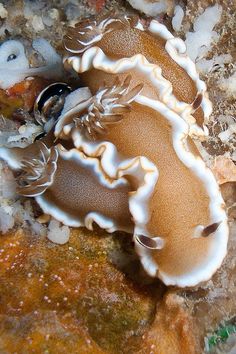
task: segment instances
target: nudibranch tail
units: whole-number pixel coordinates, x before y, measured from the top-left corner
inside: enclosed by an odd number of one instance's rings
[[[135,225],[140,231],[145,233],[145,227],[148,217],[148,200],[154,189],[158,176],[157,168],[144,157],[124,158],[118,153],[114,145],[108,142],[92,143],[86,140],[78,149],[74,148],[67,150],[61,144],[53,145],[50,139],[47,147],[45,138],[41,141],[37,141],[25,148],[16,148],[10,149],[0,148],[0,157],[6,161],[17,173],[18,193],[23,196],[34,197],[44,213],[49,214],[66,225],[75,227],[84,226],[92,229],[94,221],[102,228],[110,232],[121,230],[132,233]],[[18,164],[15,162],[19,159]]]
[[[134,225],[145,225],[144,219],[149,217],[147,200],[154,189],[158,177],[158,173],[156,167],[144,157],[138,157],[131,159],[124,159],[117,155],[117,151],[113,144],[103,142],[91,146],[88,142],[89,150],[85,143],[80,150],[74,149],[67,151],[60,146],[57,147],[59,155],[57,172],[55,173],[54,182],[52,186],[48,188],[46,192],[36,197],[36,200],[46,214],[48,213],[65,224],[71,226],[85,226],[92,229],[93,221],[109,232],[120,230],[132,233]],[[69,195],[65,184],[68,175],[71,176],[70,181],[70,192]],[[135,202],[135,208],[132,206]]]

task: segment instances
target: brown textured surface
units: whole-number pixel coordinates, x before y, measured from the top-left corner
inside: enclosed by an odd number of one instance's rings
[[[115,220],[121,229],[126,231],[128,226],[132,231],[131,216],[128,205],[128,194],[131,188],[127,185],[119,185],[118,187],[111,189],[101,183],[94,172],[95,168],[91,168],[91,166],[86,166],[86,157],[82,162],[78,161],[77,162],[64,160],[59,158],[58,163],[58,169],[55,175],[55,179],[53,185],[45,192],[44,199],[45,201],[50,203],[50,205],[59,207],[64,212],[77,219],[78,215],[82,220],[91,212],[102,213],[100,214],[106,217]],[[102,169],[100,171],[103,179],[107,178]],[[68,183],[68,175],[73,176]],[[93,160],[96,161],[98,165],[99,158]],[[61,194],[57,192],[61,190]]]
[[[130,57],[136,54],[142,53],[149,62],[159,65],[161,67],[163,76],[173,84],[173,92],[180,101],[191,103],[195,100],[197,92],[195,85],[191,79],[182,68],[171,59],[165,49],[165,41],[159,37],[156,38],[148,33],[140,31],[136,29],[127,29],[126,31],[122,30],[111,32],[105,35],[98,45],[109,57],[116,58]],[[203,115],[201,109],[198,109],[194,115],[199,125],[203,124]]]
[[[196,91],[195,86],[184,70],[177,65],[168,55],[164,47],[166,42],[160,38],[156,38],[148,33],[140,31],[136,29],[128,29],[125,31],[122,30],[111,32],[103,37],[103,39],[99,42],[99,46],[109,57],[118,58],[129,57],[141,53],[152,63],[158,64],[162,68],[163,76],[168,80],[172,82],[174,92],[179,99],[187,102],[191,102],[195,99]]]
[[[199,354],[201,350],[198,338],[195,331],[194,319],[190,317],[186,308],[183,298],[170,291],[165,296],[161,304],[157,306],[156,316],[153,322],[152,327],[147,330],[142,337],[144,340],[140,349],[139,340],[130,337],[129,343],[133,353],[143,354],[147,353],[160,354],[171,354],[175,353],[188,354]]]
[[[1,333],[0,352],[14,353],[12,352],[25,353],[24,347],[32,352],[33,348],[37,352],[48,349],[55,354],[57,346],[61,343],[65,350],[78,350],[78,346],[82,343],[85,349],[84,354],[91,346],[99,352],[98,346],[110,352],[116,352],[117,344],[122,345],[129,336],[143,330],[146,324],[151,322],[155,307],[155,288],[148,286],[142,288],[127,280],[124,274],[114,267],[111,263],[110,252],[118,252],[117,257],[122,254],[116,240],[103,233],[92,233],[81,229],[72,231],[69,243],[64,246],[58,246],[44,239],[35,238],[21,231],[1,237],[1,295],[0,310],[2,318],[1,325]],[[10,341],[15,333],[16,340]]]
[[[182,274],[187,270],[200,264],[205,257],[211,244],[211,239],[204,238],[200,239],[191,239],[190,236],[197,225],[208,225],[210,221],[208,210],[209,199],[201,183],[179,159],[176,154],[173,148],[172,137],[172,128],[161,115],[148,108],[136,104],[132,104],[132,110],[115,128],[111,127],[106,137],[108,141],[114,143],[119,151],[125,156],[145,156],[153,162],[158,167],[159,173],[159,177],[153,197],[150,203],[151,218],[148,225],[148,229],[152,235],[157,235],[165,239],[166,244],[163,250],[156,252],[157,261],[163,271],[169,274]],[[94,76],[95,70],[91,73],[86,75],[85,85],[88,85],[94,91],[96,87],[102,84],[98,79],[104,80],[100,74],[94,81]],[[106,76],[108,85],[113,83],[113,74],[110,77]],[[168,261],[168,259],[174,259],[173,263]],[[154,149],[153,142],[157,142]],[[132,131],[132,140],[130,133]],[[161,144],[157,143],[161,140]]]
[[[149,350],[156,354],[168,353],[165,348],[171,348],[173,354],[197,353],[198,344],[194,338],[195,329],[190,315],[184,307],[183,300],[172,295],[162,301],[163,287],[156,280],[152,285],[148,279],[141,285],[137,280],[140,269],[126,235],[112,236],[100,231],[93,233],[83,229],[72,231],[69,243],[63,246],[56,245],[44,239],[20,231],[1,236],[0,279],[1,286],[0,299],[0,353],[7,353],[64,353],[70,351],[74,353],[145,353]],[[131,275],[130,279],[117,266],[123,264],[126,271]],[[155,318],[155,307],[157,306],[157,314]]]

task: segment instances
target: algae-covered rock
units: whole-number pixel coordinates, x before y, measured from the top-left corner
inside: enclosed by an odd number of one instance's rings
[[[109,352],[120,352],[119,348],[132,336],[141,334],[154,317],[157,290],[151,285],[138,285],[131,280],[112,263],[114,252],[122,254],[122,246],[117,237],[100,232],[90,232],[83,229],[71,231],[70,240],[66,245],[56,245],[41,237],[34,237],[21,230],[1,237],[1,284],[0,295],[1,333],[0,352],[22,352],[20,348],[25,348],[24,353],[34,348],[49,348],[54,353],[60,342],[68,351],[73,341],[74,349],[81,343],[86,343],[87,337],[92,342],[97,342],[93,346]],[[157,288],[162,294],[162,289],[157,283]],[[70,341],[64,341],[63,337],[68,337]]]
[[[9,353],[65,353],[69,352],[78,353],[146,353],[150,351],[156,354],[167,353],[165,348],[169,347],[173,354],[196,353],[197,343],[194,338],[195,334],[191,317],[184,307],[182,300],[174,295],[169,295],[162,301],[162,296],[165,289],[158,281],[145,277],[135,256],[129,236],[122,234],[107,234],[101,231],[90,232],[82,228],[71,230],[70,241],[64,245],[53,244],[44,237],[34,236],[22,230],[1,236],[0,301],[0,352]]]

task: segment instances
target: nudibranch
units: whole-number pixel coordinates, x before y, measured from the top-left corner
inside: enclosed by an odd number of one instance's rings
[[[97,141],[106,141],[115,145],[120,154],[127,157],[144,156],[157,167],[159,176],[153,192],[149,198],[144,221],[145,225],[136,225],[134,231],[136,248],[145,269],[150,275],[159,277],[167,284],[182,286],[191,286],[210,278],[220,265],[227,252],[228,228],[224,203],[216,181],[211,171],[207,168],[195,146],[194,138],[202,139],[208,132],[205,124],[211,112],[211,104],[208,98],[205,83],[200,80],[193,62],[187,57],[185,45],[182,40],[173,36],[164,25],[153,20],[148,29],[144,29],[140,22],[129,18],[94,18],[90,21],[82,21],[73,28],[69,28],[64,40],[66,51],[64,62],[66,66],[70,66],[79,74],[83,84],[89,88],[93,95],[99,92],[99,88],[105,86],[112,87],[117,77],[122,82],[126,76],[130,75],[130,89],[142,83],[144,88],[131,104],[131,108],[118,123],[110,125],[105,135],[101,134]],[[75,125],[68,130],[77,149],[82,150],[88,143],[80,127]],[[151,238],[158,237],[163,240],[163,248],[154,250],[140,235]],[[61,136],[67,132],[68,119],[66,125],[55,132]],[[57,124],[62,126],[62,121]]]
[[[114,145],[108,142],[90,142],[84,144],[83,151],[75,148],[73,141],[62,134],[62,138],[56,135],[61,121],[65,122],[68,118],[74,117],[75,124],[85,131],[88,128],[90,133],[95,137],[103,130],[94,124],[93,130],[86,126],[86,117],[98,112],[101,104],[105,99],[107,114],[102,115],[104,127],[111,122],[119,121],[124,113],[130,110],[129,105],[141,91],[143,85],[138,85],[129,91],[129,78],[120,86],[119,81],[115,87],[101,89],[98,94],[99,103],[96,96],[92,96],[88,88],[80,88],[70,93],[70,89],[66,84],[60,83],[51,84],[40,94],[35,105],[35,118],[40,124],[44,124],[45,134],[43,138],[24,148],[17,147],[9,148],[4,146],[0,147],[0,157],[7,162],[10,168],[15,171],[18,184],[18,193],[23,196],[34,197],[44,211],[65,224],[74,227],[85,226],[91,230],[93,222],[110,232],[121,230],[131,233],[133,232],[133,218],[137,223],[144,224],[144,216],[142,212],[144,205],[153,191],[158,175],[156,166],[145,157],[139,156],[132,158],[125,158],[120,155]],[[56,122],[55,128],[51,124],[53,108],[59,104],[63,95],[65,99],[63,108]],[[79,125],[76,118],[79,114],[84,114]],[[48,122],[52,129],[48,132]],[[157,245],[160,238],[155,238]]]
[[[183,42],[173,37],[164,25],[153,20],[146,31],[136,18],[102,17],[80,21],[74,28],[69,28],[64,40],[66,52],[64,60],[65,68],[72,67],[80,76],[83,86],[73,91],[60,83],[63,92],[55,98],[46,99],[46,108],[38,104],[52,88],[45,89],[36,105],[35,113],[36,121],[44,127],[45,137],[24,148],[0,148],[0,155],[16,173],[19,194],[35,198],[43,211],[69,226],[85,226],[91,230],[94,222],[108,231],[122,230],[132,234],[136,250],[147,273],[160,278],[166,285],[192,286],[209,279],[222,263],[227,251],[228,229],[224,203],[214,176],[202,160],[194,143],[195,138],[202,139],[207,133],[206,122],[211,111],[205,84],[199,79],[194,64],[186,55]],[[52,118],[51,113],[56,110],[57,115]]]

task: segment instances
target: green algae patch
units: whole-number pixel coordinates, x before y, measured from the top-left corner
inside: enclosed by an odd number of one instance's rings
[[[232,323],[224,324],[220,325],[218,329],[214,331],[214,333],[210,335],[206,338],[206,351],[209,352],[210,352],[220,344],[225,343],[230,336],[231,335],[236,333],[236,323],[235,319]]]

